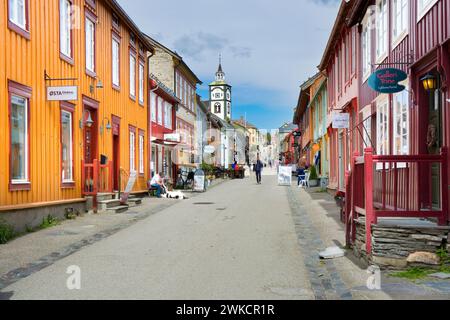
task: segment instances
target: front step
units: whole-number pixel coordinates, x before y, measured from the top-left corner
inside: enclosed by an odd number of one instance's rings
[[[137,206],[142,204],[142,199],[138,198],[130,198],[132,199],[128,199],[128,204],[132,206]]]
[[[124,205],[120,206],[119,206],[108,208],[107,211],[109,212],[118,214],[128,211],[129,207]]]
[[[117,207],[121,205],[120,200],[114,199],[110,199],[112,200],[107,200],[99,201],[98,204],[99,204],[100,210],[104,211],[110,208]]]

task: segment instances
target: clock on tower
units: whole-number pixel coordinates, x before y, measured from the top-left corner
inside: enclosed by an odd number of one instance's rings
[[[221,58],[219,58],[219,64],[218,69],[215,76],[215,80],[209,85],[210,89],[210,111],[217,116],[223,120],[230,119],[232,118],[232,94],[231,90],[232,88],[225,80],[225,74],[223,71],[221,63]]]

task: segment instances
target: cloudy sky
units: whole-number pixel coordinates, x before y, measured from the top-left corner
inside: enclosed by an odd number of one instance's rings
[[[229,0],[225,1],[205,0],[119,0],[119,2],[142,30],[173,50],[178,52],[197,75],[205,83],[199,88],[199,92],[206,100],[208,96],[208,85],[213,79],[217,69],[219,52],[223,55],[222,62],[227,81],[233,86],[233,118],[237,118],[246,114],[248,120],[261,128],[271,129],[280,127],[285,121],[292,121],[293,109],[297,102],[300,84],[315,73],[333,25],[341,0]]]

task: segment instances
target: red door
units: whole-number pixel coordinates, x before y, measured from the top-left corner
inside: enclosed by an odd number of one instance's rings
[[[113,185],[114,191],[118,191],[120,187],[120,118],[116,117],[117,116],[112,115],[113,139]]]
[[[92,164],[94,160],[98,158],[97,155],[97,130],[98,126],[97,121],[97,114],[96,110],[85,106],[83,120],[84,118],[84,159],[86,164]],[[89,124],[88,121],[92,119],[93,123]]]

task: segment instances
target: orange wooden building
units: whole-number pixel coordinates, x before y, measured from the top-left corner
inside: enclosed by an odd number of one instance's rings
[[[91,191],[108,192],[124,188],[129,172],[135,170],[139,175],[133,191],[145,190],[149,176],[148,87],[148,60],[154,50],[137,27],[115,0],[0,0],[0,144],[3,150],[0,154],[0,216],[19,228],[25,224],[32,225],[43,221],[39,213],[44,208],[58,214],[66,208],[86,209],[85,195]],[[91,168],[103,156],[106,165],[99,169],[100,180],[93,186]],[[57,96],[65,101],[49,101]],[[52,97],[46,92],[50,88]]]

